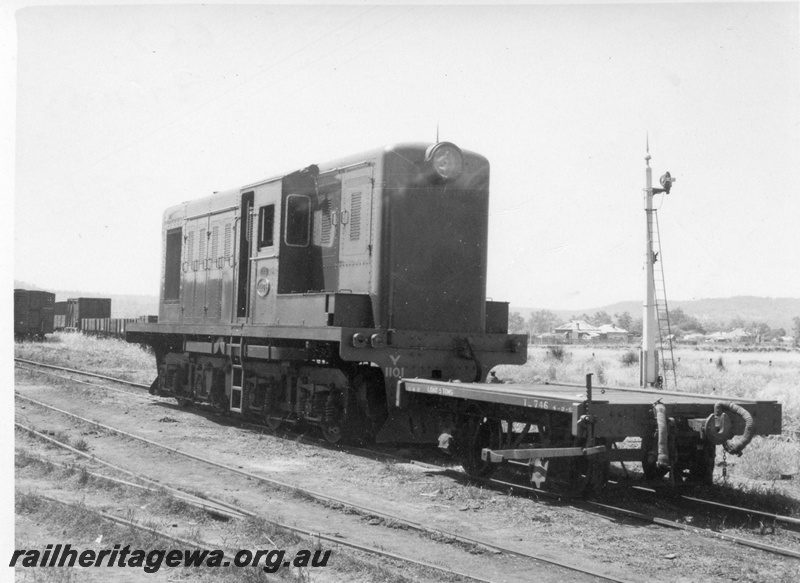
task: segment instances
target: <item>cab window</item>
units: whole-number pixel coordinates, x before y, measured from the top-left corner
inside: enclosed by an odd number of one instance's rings
[[[259,250],[266,247],[272,247],[274,244],[274,223],[275,205],[273,204],[260,207],[259,211],[258,226],[258,248]]]
[[[286,220],[285,243],[289,246],[294,246],[303,247],[309,244],[310,223],[311,215],[311,202],[309,197],[305,195],[289,194],[286,200]]]

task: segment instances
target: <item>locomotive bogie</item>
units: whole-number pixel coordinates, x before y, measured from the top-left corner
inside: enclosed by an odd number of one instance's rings
[[[279,347],[270,353],[279,360],[244,359],[240,370],[231,364],[230,356],[172,352],[162,358],[157,382],[151,390],[163,396],[172,396],[182,403],[206,403],[222,411],[237,408],[243,418],[274,427],[286,423],[294,425],[301,423],[318,426],[333,436],[342,434],[345,421],[355,438],[375,434],[387,414],[383,381],[378,369],[366,365],[332,366],[324,360],[305,360],[300,357],[310,353],[308,347]],[[237,386],[243,387],[239,402],[235,402]],[[325,347],[317,347],[318,356],[329,352]]]

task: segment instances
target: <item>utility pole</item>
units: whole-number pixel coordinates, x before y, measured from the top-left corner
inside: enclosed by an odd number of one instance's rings
[[[652,188],[652,170],[649,163],[651,159],[649,152],[649,138],[648,140],[646,157],[646,186],[644,194],[644,204],[646,219],[645,275],[646,281],[643,309],[643,329],[642,346],[640,352],[640,387],[659,387],[661,383],[659,372],[658,350],[656,341],[659,334],[658,324],[654,274],[654,265],[657,259],[653,249],[654,230],[653,225],[654,220],[653,197],[655,193],[669,193],[674,180],[668,172],[659,180],[663,188]]]

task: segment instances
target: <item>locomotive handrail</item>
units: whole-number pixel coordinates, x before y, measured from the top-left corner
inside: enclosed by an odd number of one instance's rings
[[[190,216],[184,217],[184,221],[187,221],[209,216],[222,213],[229,211],[239,209],[239,204],[220,209],[215,209],[211,211]]]
[[[325,176],[330,174],[334,174],[341,173],[356,169],[361,167],[365,167],[374,166],[374,162],[370,160],[366,160],[359,162],[345,166],[334,168],[320,173],[319,177]]]

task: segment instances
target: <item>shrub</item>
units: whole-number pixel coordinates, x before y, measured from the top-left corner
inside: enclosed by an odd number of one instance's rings
[[[620,358],[620,360],[623,365],[628,367],[639,363],[639,354],[635,351],[631,350],[624,353]]]
[[[597,383],[601,385],[605,385],[607,380],[606,377],[606,372],[604,364],[605,363],[599,362],[595,366],[595,374],[597,381]]]
[[[742,474],[749,478],[757,480],[777,480],[784,474],[794,474],[800,471],[800,445],[796,444],[783,442],[779,440],[760,437],[756,437],[743,452],[743,463],[739,464]]]
[[[563,361],[566,354],[565,350],[564,350],[563,346],[557,345],[548,346],[548,356],[558,361]]]

